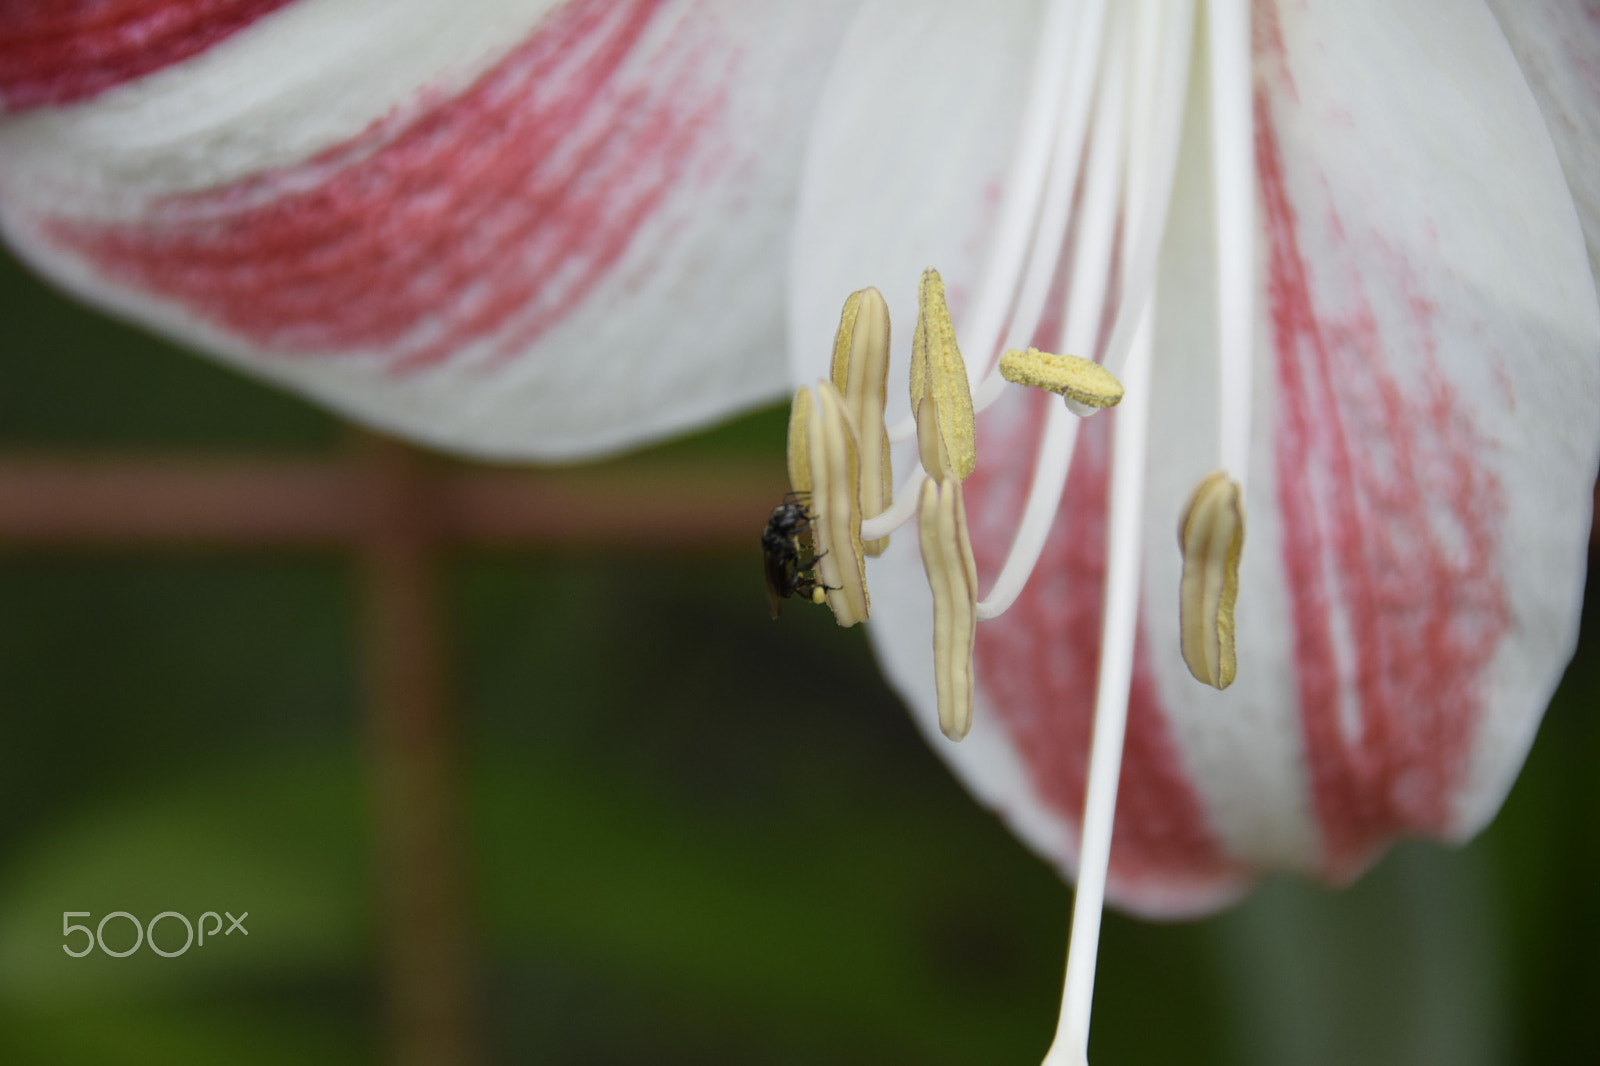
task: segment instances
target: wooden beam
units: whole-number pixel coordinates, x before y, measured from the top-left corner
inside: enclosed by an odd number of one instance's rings
[[[345,456],[322,460],[240,458],[236,460],[153,455],[130,458],[0,456],[0,546],[39,546],[48,548],[350,546],[369,528],[376,502],[358,459]],[[729,548],[755,545],[770,509],[787,489],[781,466],[740,462],[651,463],[570,470],[524,470],[464,467],[417,456],[415,532],[433,543],[567,549]]]

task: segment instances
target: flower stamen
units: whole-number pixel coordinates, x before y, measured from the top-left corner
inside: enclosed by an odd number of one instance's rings
[[[811,391],[803,386],[797,390],[791,405],[787,442],[787,460],[789,479],[792,491],[801,496],[811,496],[813,489],[810,467],[810,451],[807,437],[813,404]]]
[[[1107,6],[1103,0],[1052,0],[1047,9],[1020,138],[994,241],[972,306],[968,365],[960,357],[937,272],[924,273],[910,374],[912,418],[886,433],[891,443],[917,436],[921,467],[887,503],[879,496],[858,529],[876,539],[918,513],[922,553],[932,593],[937,701],[941,732],[957,741],[970,729],[974,691],[971,660],[976,622],[1003,614],[1019,597],[1053,529],[1073,460],[1079,417],[1121,402],[1114,429],[1103,628],[1073,923],[1060,1028],[1045,1062],[1083,1066],[1137,631],[1144,472],[1148,426],[1156,280],[1177,167],[1197,18],[1193,0],[1147,0]],[[1241,0],[1213,0],[1207,7],[1216,185],[1222,470],[1202,483],[1184,513],[1181,635],[1185,659],[1195,676],[1222,689],[1235,677],[1233,618],[1244,529],[1243,474],[1249,443],[1253,271],[1248,9]],[[1004,393],[1005,382],[1057,391],[1068,403],[1047,405],[1027,495],[1009,550],[987,598],[978,600],[960,485],[975,463],[975,415]],[[1067,284],[1060,337],[1036,338],[1052,287],[1063,276]],[[812,411],[807,435],[815,467],[824,417]],[[1036,341],[1098,358],[1057,357],[1032,346]]]
[[[919,495],[921,553],[933,596],[933,637],[938,716],[942,733],[952,741],[961,741],[971,728],[973,706],[973,654],[976,624],[976,567],[968,533],[960,480],[948,472],[940,485],[925,476]]]
[[[1003,354],[999,366],[1005,380],[1026,386],[1044,389],[1061,395],[1075,414],[1091,414],[1095,411],[1117,405],[1125,395],[1123,385],[1108,370],[1091,360],[1071,355],[1055,355],[1030,347],[1024,352],[1012,348]]]
[[[929,269],[923,272],[919,292],[919,313],[914,335],[909,379],[912,410],[917,420],[917,434],[922,467],[931,475],[942,479],[948,472],[963,480],[971,474],[976,465],[975,426],[969,379],[946,302],[943,283],[937,270]]]
[[[1153,36],[1140,35],[1144,43],[1160,42],[1156,48],[1142,48],[1135,72],[1142,90],[1136,98],[1135,135],[1137,148],[1132,152],[1124,239],[1121,299],[1114,327],[1102,353],[1100,362],[1120,378],[1148,296],[1153,289],[1168,217],[1182,129],[1195,22],[1193,4],[1187,0],[1171,0],[1159,5],[1140,4],[1139,15],[1146,29],[1157,18],[1162,32]]]
[[[1036,222],[1052,165],[1051,148],[1061,124],[1061,112],[1091,95],[1094,52],[1103,0],[1086,5],[1068,0],[1050,0],[1045,11],[1030,77],[1016,150],[1010,163],[995,236],[981,278],[967,332],[970,349],[978,354],[973,366],[973,385],[991,363],[1015,296],[1024,258],[1031,244],[1039,240]],[[1088,60],[1080,63],[1063,63],[1059,59],[1070,51],[1081,52],[1074,57]]]
[[[1064,102],[1047,184],[1038,214],[1037,228],[1005,338],[1005,348],[1023,348],[1033,341],[1043,315],[1070,222],[1086,144],[1095,83],[1101,56],[1105,9],[1104,0],[1095,0],[1081,5],[1071,55],[1064,62],[1051,58],[1048,63],[1063,65],[1073,72]],[[976,410],[984,410],[1002,395],[1005,380],[996,364],[973,393]]]
[[[860,508],[864,515],[877,515],[893,499],[893,481],[888,438],[884,422],[890,342],[890,319],[887,303],[878,289],[870,287],[853,293],[844,304],[836,337],[830,373],[833,384],[842,395],[856,431],[861,463]],[[867,556],[879,556],[889,544],[886,534],[866,541],[864,546]]]
[[[920,484],[925,475],[919,463],[917,469],[897,490],[889,507],[873,518],[863,518],[862,537],[869,540],[886,536],[916,515],[920,499]],[[891,442],[894,438],[891,430],[890,435]]]
[[[809,491],[809,498],[817,585],[825,590],[825,600],[840,626],[850,627],[870,617],[870,603],[865,582],[864,552],[860,534],[861,514],[858,502],[860,470],[855,432],[837,389],[830,381],[819,381],[814,395],[806,388],[798,390],[791,414],[790,457],[791,483],[797,492]]]
[[[1180,631],[1183,657],[1195,679],[1223,690],[1233,682],[1236,671],[1234,611],[1238,590],[1238,567],[1246,527],[1241,486],[1224,471],[1216,471],[1201,481],[1191,496],[1180,521],[1179,544],[1184,558],[1180,594]]]

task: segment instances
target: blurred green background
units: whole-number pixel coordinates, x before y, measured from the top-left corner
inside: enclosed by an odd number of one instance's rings
[[[924,745],[879,677],[861,631],[840,631],[818,612],[791,610],[777,626],[767,619],[753,546],[740,554],[455,553],[444,562],[451,653],[470,766],[470,839],[486,1045],[490,1061],[592,1064],[1025,1064],[1038,1062],[1054,1030],[1070,892],[967,797]],[[361,755],[355,572],[350,560],[331,552],[60,551],[0,546],[0,1061],[20,1064],[367,1063],[381,1060],[377,934]],[[1511,798],[1491,828],[1465,849],[1406,843],[1347,892],[1275,879],[1239,908],[1208,922],[1157,927],[1111,916],[1104,932],[1091,1054],[1095,1064],[1600,1064],[1600,667],[1600,617],[1590,596],[1581,647]],[[348,432],[325,413],[67,303],[7,260],[0,262],[0,448],[10,454],[190,449],[212,455],[333,454]],[[61,911],[199,912],[249,910],[248,929],[175,958],[62,954]],[[785,415],[768,410],[670,450],[770,455],[777,463]]]

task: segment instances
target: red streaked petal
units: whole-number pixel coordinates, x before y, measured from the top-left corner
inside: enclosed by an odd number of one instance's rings
[[[0,111],[20,111],[35,107],[73,103],[195,56],[291,0],[3,0],[0,4]]]
[[[1285,18],[1282,41],[1293,83],[1268,78],[1257,104],[1257,163],[1268,238],[1267,292],[1280,403],[1276,433],[1285,566],[1295,604],[1300,707],[1328,876],[1351,877],[1395,834],[1469,837],[1498,809],[1575,641],[1600,411],[1600,326],[1575,212],[1553,146],[1494,20],[1485,10],[1327,8]],[[1382,94],[1348,84],[1337,65],[1366,50],[1368,37],[1384,40],[1394,54],[1427,57],[1391,75]],[[1347,115],[1366,153],[1355,161],[1340,136],[1311,135],[1332,113]],[[1375,210],[1367,201],[1380,190],[1390,206]],[[1361,727],[1348,727],[1353,700]]]
[[[1260,286],[1249,529],[1241,575],[1238,682],[1222,694],[1193,682],[1178,655],[1176,518],[1190,489],[1217,464],[1211,195],[1204,95],[1192,96],[1160,280],[1139,641],[1109,897],[1144,914],[1200,913],[1237,896],[1260,868],[1350,878],[1397,835],[1471,836],[1496,810],[1575,639],[1589,496],[1600,439],[1600,327],[1576,213],[1539,113],[1503,38],[1483,7],[1341,2],[1258,5]],[[989,105],[1017,100],[983,72],[1003,68],[1015,84],[1037,6],[1018,3],[998,30],[890,18],[890,4],[869,8],[851,37],[876,13],[878,51],[847,47],[814,132],[796,254],[791,336],[807,342],[850,287],[905,285],[928,262],[941,266],[955,293],[970,291],[982,253],[993,172],[1010,154],[993,106],[925,113],[954,86]],[[896,543],[869,571],[876,613],[870,631],[886,671],[943,757],[1038,850],[1068,869],[1074,865],[1098,638],[1109,420],[1103,414],[1083,427],[1064,505],[1030,586],[1011,613],[979,626],[977,720],[962,746],[940,742],[931,727],[927,605],[912,547]],[[979,421],[979,468],[966,489],[983,588],[1009,543],[1029,477],[1036,418],[1023,402],[1005,399]],[[861,187],[921,188],[919,197],[852,196]],[[792,354],[800,373],[827,349],[820,339]],[[870,88],[875,106],[861,114],[848,103]],[[935,216],[963,226],[955,236],[929,226]]]
[[[265,100],[284,137],[246,158],[234,142],[256,148],[250,101],[165,143],[158,132],[131,135],[94,174],[65,189],[52,180],[64,159],[95,150],[87,118],[69,113],[53,128],[43,115],[2,131],[23,148],[9,173],[0,165],[0,207],[9,236],[47,273],[99,301],[391,429],[456,448],[510,456],[572,456],[632,442],[715,417],[783,389],[776,325],[801,129],[842,21],[840,5],[764,5],[758,12],[732,3],[576,0],[553,11],[507,49],[470,51],[487,33],[448,29],[466,41],[430,79],[421,67],[397,79],[417,87],[353,130],[351,121],[375,109],[362,100],[310,139]],[[250,46],[281,53],[287,31],[284,23],[242,32],[230,46],[248,68]],[[289,96],[341,76],[317,66],[280,87]],[[434,18],[471,18],[444,5],[414,0]],[[315,149],[309,156],[283,159],[282,140]],[[249,95],[256,86],[211,83],[213,91]],[[195,169],[225,180],[192,186]],[[146,116],[160,109],[139,97]]]
[[[1257,166],[1269,239],[1268,290],[1279,404],[1276,462],[1284,533],[1283,558],[1291,594],[1301,717],[1326,870],[1333,877],[1350,876],[1396,833],[1446,834],[1484,706],[1488,659],[1511,625],[1506,577],[1493,558],[1506,504],[1499,478],[1478,456],[1485,441],[1474,410],[1434,360],[1428,359],[1420,382],[1405,383],[1389,369],[1387,327],[1356,286],[1353,304],[1330,310],[1313,293],[1316,270],[1302,251],[1270,106],[1258,96]],[[1417,295],[1411,312],[1423,353],[1432,345],[1434,305]],[[1390,274],[1404,284],[1404,265]]]
[[[400,374],[461,355],[486,343],[491,358],[505,358],[530,345],[604,277],[695,156],[722,108],[721,91],[674,93],[722,42],[705,37],[665,51],[673,65],[649,70],[651,81],[621,84],[620,72],[658,15],[659,2],[630,5],[573,4],[551,15],[539,31],[461,93],[323,153],[300,168],[269,172],[225,187],[156,200],[135,223],[44,219],[41,231],[59,249],[80,254],[104,277],[173,300],[253,345],[291,357],[376,351]]]
[[[1340,881],[1356,875],[1397,836],[1469,837],[1499,808],[1575,640],[1588,502],[1600,429],[1600,328],[1575,211],[1535,105],[1494,22],[1483,8],[1343,3],[1257,6],[1257,189],[1260,226],[1255,445],[1239,619],[1240,683],[1221,700],[1187,696],[1172,719],[1228,850],[1263,866],[1290,866]],[[1165,300],[1157,342],[1206,368],[1213,358],[1205,280],[1211,261],[1203,214],[1210,193],[1180,179],[1161,285]],[[1169,430],[1151,444],[1153,495],[1178,496],[1214,466],[1213,373],[1158,365],[1152,422]],[[1177,585],[1177,561],[1164,542],[1177,512],[1156,512],[1147,530],[1150,594]],[[1268,790],[1262,752],[1290,769],[1277,778],[1295,791]],[[1179,667],[1161,671],[1162,691],[1180,693],[1188,680]],[[1176,641],[1176,620],[1151,611],[1152,632]]]

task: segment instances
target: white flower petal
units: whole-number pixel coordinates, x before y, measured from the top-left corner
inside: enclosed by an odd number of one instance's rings
[[[884,293],[895,321],[893,362],[902,370],[907,366],[920,278],[925,268],[937,268],[944,277],[949,305],[957,323],[972,295],[988,229],[995,216],[1023,100],[1043,0],[974,4],[953,0],[873,0],[864,5],[849,29],[821,100],[807,149],[795,233],[789,326],[791,378],[809,381],[824,373],[841,295],[872,284]],[[890,388],[888,417],[892,425],[910,413],[903,389]]]
[[[783,392],[782,283],[803,132],[851,1],[746,5],[733,0],[545,3],[507,0],[462,5],[441,0],[304,0],[242,28],[199,54],[81,101],[0,120],[0,230],[28,261],[75,294],[380,426],[452,449],[506,457],[573,457],[667,434]]]
[[[1559,0],[1487,0],[1505,33],[1540,107],[1566,175],[1586,236],[1592,273],[1600,286],[1600,12],[1593,4]]]

